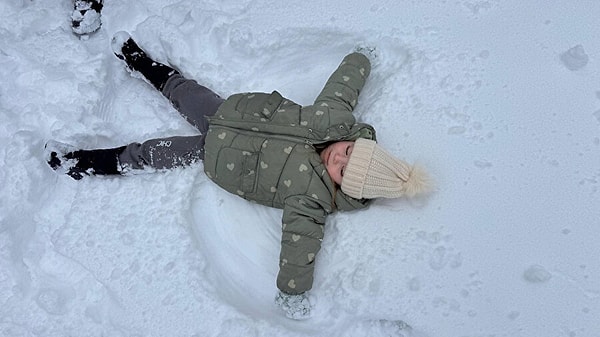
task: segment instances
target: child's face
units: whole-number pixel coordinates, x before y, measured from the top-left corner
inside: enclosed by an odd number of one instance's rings
[[[328,173],[332,179],[336,184],[341,185],[341,183],[345,169],[354,146],[354,142],[350,141],[341,141],[330,144],[319,154],[326,168]]]

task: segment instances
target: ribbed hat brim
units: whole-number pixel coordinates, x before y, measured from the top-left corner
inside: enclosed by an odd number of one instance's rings
[[[377,145],[375,141],[361,138],[359,138],[355,143],[350,157],[345,169],[341,185],[342,191],[353,198],[359,199],[363,199],[363,191],[375,146]]]

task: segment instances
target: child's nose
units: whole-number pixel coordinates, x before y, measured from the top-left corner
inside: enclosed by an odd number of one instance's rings
[[[335,163],[338,164],[344,164],[346,163],[348,159],[346,155],[345,154],[338,153],[335,157]]]

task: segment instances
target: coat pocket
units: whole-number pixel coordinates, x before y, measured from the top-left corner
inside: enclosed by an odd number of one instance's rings
[[[245,121],[266,122],[272,120],[283,100],[283,98],[276,90],[270,94],[258,93],[252,93],[243,95],[238,102],[235,108],[238,114],[240,114]]]
[[[258,153],[251,152],[232,148],[225,148],[221,150],[216,167],[217,176],[220,185],[230,192],[241,195],[255,191],[257,179]]]
[[[263,114],[268,120],[272,119],[280,105],[282,104],[283,98],[277,91],[273,91],[267,100],[261,112],[262,116]]]

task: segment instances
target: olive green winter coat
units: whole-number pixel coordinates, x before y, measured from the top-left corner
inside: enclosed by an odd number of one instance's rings
[[[369,60],[362,54],[354,53],[347,56],[329,79],[313,105],[303,107],[281,96],[278,92],[266,93],[248,93],[232,95],[222,104],[216,114],[209,119],[209,130],[206,137],[204,167],[205,172],[210,179],[229,192],[264,205],[283,209],[280,266],[277,282],[278,289],[290,294],[300,294],[312,288],[315,257],[320,249],[326,216],[336,210],[353,210],[365,207],[369,200],[356,200],[346,195],[337,187],[328,174],[318,152],[330,141],[355,140],[360,137],[374,139],[376,133],[370,125],[357,123],[352,113],[360,93],[370,72]]]

